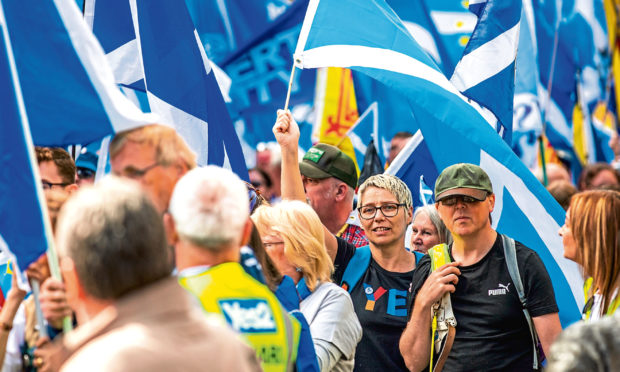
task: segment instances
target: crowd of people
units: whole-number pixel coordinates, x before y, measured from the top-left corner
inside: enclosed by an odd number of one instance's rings
[[[0,356],[4,371],[177,371],[202,370],[225,371],[438,371],[518,371],[547,369],[551,371],[614,370],[620,367],[620,295],[620,173],[610,165],[598,164],[586,167],[575,188],[563,167],[549,166],[549,190],[567,210],[565,224],[560,230],[565,256],[582,267],[586,300],[582,322],[562,331],[551,279],[539,255],[513,238],[498,233],[491,225],[496,196],[487,172],[474,164],[456,164],[443,170],[434,185],[435,203],[414,210],[411,192],[402,180],[386,173],[372,176],[359,185],[355,162],[336,147],[318,143],[299,159],[299,128],[288,111],[279,111],[273,131],[278,144],[276,160],[265,159],[249,172],[249,184],[230,171],[216,166],[196,167],[196,156],[173,128],[155,124],[118,133],[109,145],[112,174],[93,184],[96,161],[86,156],[79,162],[81,173],[68,152],[58,148],[35,149],[63,280],[50,276],[46,255],[26,269],[29,280],[41,284],[39,316],[34,298],[13,284],[0,311]],[[400,134],[393,145],[392,160],[411,135]],[[74,331],[63,332],[63,323],[74,323]]]

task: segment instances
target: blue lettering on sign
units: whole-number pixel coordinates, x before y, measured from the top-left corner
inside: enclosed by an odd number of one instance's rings
[[[241,109],[249,107],[251,103],[251,95],[255,95],[259,104],[264,104],[272,100],[272,89],[275,88],[286,91],[293,59],[292,55],[301,29],[301,24],[282,32],[268,40],[251,49],[239,59],[229,64],[226,70],[232,81],[231,93]],[[299,80],[301,73],[294,76],[291,94],[296,93],[300,88]]]
[[[243,333],[272,333],[276,331],[276,323],[271,309],[266,300],[258,299],[228,299],[218,301],[220,308],[228,323],[236,330]]]
[[[402,290],[390,289],[389,292],[388,299],[387,314],[395,316],[407,316],[406,300],[407,296],[407,291]],[[398,307],[404,307],[402,308],[396,308]]]

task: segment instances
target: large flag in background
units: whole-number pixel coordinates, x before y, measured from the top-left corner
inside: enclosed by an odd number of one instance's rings
[[[232,54],[254,40],[255,37],[263,32],[289,7],[291,2],[287,0],[185,0],[194,24],[207,54],[211,60],[218,64]]]
[[[27,119],[14,57],[5,19],[4,6],[6,2],[0,1],[0,114],[2,121],[0,128],[0,263],[3,271],[0,275],[3,279],[8,270],[7,263],[9,259],[17,264],[17,268],[25,269],[45,252],[48,246],[47,236],[51,236],[49,227],[44,223],[47,217],[45,212],[41,207],[43,196],[42,188],[38,184],[39,176]],[[25,279],[21,274],[17,279],[25,284]]]
[[[405,0],[387,0],[388,4],[398,15],[409,32],[426,52],[431,56],[446,76],[451,76],[457,63],[461,57],[477,22],[477,17],[468,10],[468,1],[451,1],[419,0],[415,1]]]
[[[34,143],[38,145],[53,145],[57,146],[80,143],[90,143],[114,132],[155,122],[154,116],[144,114],[119,91],[100,45],[82,18],[82,14],[73,0],[52,0],[39,3],[35,6],[25,1],[4,1],[4,10],[8,32],[12,45],[26,110]]]
[[[297,0],[264,31],[219,64],[232,80],[230,94],[232,101],[230,107],[233,120],[242,119],[244,131],[243,139],[252,147],[261,142],[276,141],[271,130],[277,109],[283,109],[293,62],[292,57],[296,41],[301,29],[301,25],[308,2],[307,0]],[[295,116],[297,106],[313,105],[316,71],[297,71],[294,77],[291,91],[290,104],[292,113]]]
[[[458,63],[450,80],[458,90],[484,107],[489,109],[499,120],[498,131],[508,144],[512,145],[512,129],[515,68],[521,16],[522,0],[488,0],[479,2],[470,2],[469,9],[478,16],[478,22],[465,49],[462,57]]]
[[[478,164],[487,171],[493,183],[496,196],[493,222],[498,231],[514,237],[537,252],[545,264],[553,283],[562,323],[564,327],[580,318],[580,309],[583,304],[582,283],[577,265],[563,257],[562,241],[556,233],[564,220],[564,211],[484,119],[450,83],[434,63],[409,34],[396,15],[383,1],[345,0],[312,0],[309,5],[295,55],[296,64],[304,69],[330,66],[347,67],[364,73],[399,91],[407,97],[411,109],[417,121],[438,171],[454,163],[466,162]],[[354,8],[357,17],[348,16]]]

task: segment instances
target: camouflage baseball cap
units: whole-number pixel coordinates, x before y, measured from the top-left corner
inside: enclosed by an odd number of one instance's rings
[[[344,182],[353,188],[356,188],[358,179],[356,167],[352,159],[336,147],[328,144],[319,143],[308,150],[299,165],[301,174],[307,177],[317,179],[322,179],[334,177]]]
[[[463,195],[470,196],[480,201],[485,200],[488,193],[493,193],[492,184],[486,172],[477,165],[464,163],[460,163],[448,167],[443,170],[437,179],[435,185],[435,200],[438,202],[447,197],[454,195]]]

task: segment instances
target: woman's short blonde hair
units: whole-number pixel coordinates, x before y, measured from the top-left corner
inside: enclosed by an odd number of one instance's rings
[[[276,234],[284,240],[284,255],[291,264],[300,270],[310,291],[314,291],[317,282],[326,282],[331,280],[331,275],[334,269],[331,259],[327,253],[324,242],[324,228],[317,214],[308,204],[298,201],[284,201],[274,206],[260,206],[251,217],[261,235]]]
[[[602,312],[607,310],[620,277],[620,192],[609,190],[593,190],[577,193],[572,197],[569,209],[570,214],[568,223],[577,247],[576,260],[583,268],[584,276],[591,276],[593,280],[593,290],[599,292],[603,298]]]

